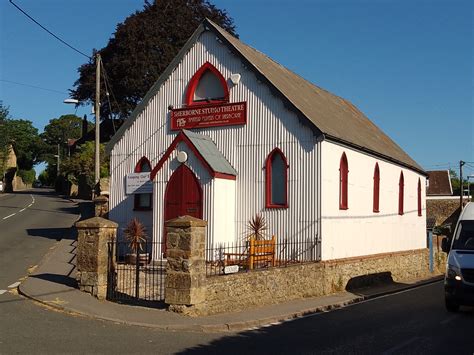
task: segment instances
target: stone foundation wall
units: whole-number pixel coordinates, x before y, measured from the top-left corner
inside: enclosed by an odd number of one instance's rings
[[[380,254],[372,256],[352,258],[286,267],[220,276],[208,277],[206,284],[206,296],[205,303],[201,304],[196,313],[202,315],[208,315],[222,312],[237,311],[251,307],[277,303],[307,297],[315,297],[343,291],[350,280],[357,277],[371,274],[390,273],[394,281],[400,282],[421,277],[429,277],[429,260],[428,249],[415,250],[395,253]]]

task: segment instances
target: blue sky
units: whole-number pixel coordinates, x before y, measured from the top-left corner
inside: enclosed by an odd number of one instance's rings
[[[427,170],[457,168],[459,160],[474,162],[473,74],[473,16],[474,6],[472,1],[452,0],[348,0],[278,1],[220,0],[212,2],[220,8],[225,8],[234,19],[241,40],[256,48],[315,84],[351,101],[403,148]],[[9,106],[12,117],[30,119],[41,132],[50,119],[74,112],[74,107],[61,103],[77,78],[77,68],[87,60],[57,41],[31,22],[6,0],[0,2],[0,101]],[[143,0],[68,0],[15,0],[17,4],[49,29],[85,53],[90,54],[93,48],[102,48],[114,32],[115,26],[133,12],[142,8]],[[90,114],[91,107],[78,108],[77,115]],[[48,91],[15,84],[11,81],[54,90]],[[474,163],[466,167],[465,173],[474,174]]]

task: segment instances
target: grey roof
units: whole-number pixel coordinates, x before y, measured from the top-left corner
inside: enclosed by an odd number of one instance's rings
[[[237,172],[226,159],[224,155],[220,152],[215,144],[210,137],[197,133],[186,130],[182,131],[191,142],[204,159],[209,165],[214,172],[222,173],[235,176],[237,175]]]
[[[271,59],[267,56],[242,42],[211,21],[206,19],[198,28],[147,94],[140,105],[135,109],[131,116],[117,132],[116,136],[112,138],[107,148],[108,153],[124,132],[132,123],[164,82],[204,31],[211,30],[238,55],[255,73],[260,80],[268,84],[272,90],[276,91],[286,104],[309,122],[316,131],[326,139],[342,143],[407,167],[426,175],[423,169],[406,153],[350,102],[314,85]]]

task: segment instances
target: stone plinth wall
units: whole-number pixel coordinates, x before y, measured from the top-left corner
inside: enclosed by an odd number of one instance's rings
[[[352,258],[279,268],[221,276],[208,277],[206,285],[206,296],[205,303],[200,304],[196,313],[203,315],[242,310],[249,307],[282,302],[307,297],[314,297],[326,295],[344,290],[349,280],[360,276],[390,272],[394,281],[400,282],[421,277],[429,276],[429,264],[428,249],[415,250],[395,253],[380,254],[372,256]]]

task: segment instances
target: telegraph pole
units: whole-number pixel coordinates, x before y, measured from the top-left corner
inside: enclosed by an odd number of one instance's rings
[[[100,76],[101,58],[100,53],[96,53],[96,85],[95,108],[94,112],[95,114],[95,183],[96,187],[99,182],[100,178]]]
[[[460,163],[460,208],[461,212],[463,208],[463,180],[462,167],[464,166],[465,162],[461,160],[460,159],[459,165]]]

